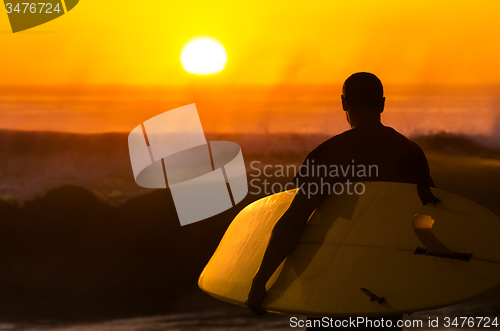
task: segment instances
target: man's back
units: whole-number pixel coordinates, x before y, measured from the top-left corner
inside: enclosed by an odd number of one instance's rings
[[[299,187],[301,184],[314,182],[321,186],[321,180],[331,183],[350,181],[379,181],[413,183],[417,184],[423,181],[429,181],[430,185],[434,186],[429,174],[429,168],[426,158],[419,146],[391,128],[378,124],[373,125],[360,125],[331,138],[321,144],[309,154],[302,166],[316,169],[313,177],[312,171],[307,172],[303,170],[298,172],[295,178],[295,182]],[[328,171],[325,176],[325,168],[320,166],[325,166]]]

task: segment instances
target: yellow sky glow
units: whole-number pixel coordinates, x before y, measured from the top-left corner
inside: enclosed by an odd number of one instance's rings
[[[376,73],[384,82],[412,84],[465,84],[500,83],[500,46],[498,42],[500,2],[491,0],[475,4],[469,1],[315,1],[254,1],[250,3],[231,1],[156,1],[143,2],[116,0],[107,1],[85,0],[67,14],[53,21],[25,32],[11,34],[6,13],[0,14],[0,36],[2,45],[0,79],[1,85],[48,84],[185,84],[210,79],[211,84],[297,84],[310,83],[321,84],[340,83],[354,71],[369,71]],[[179,59],[181,49],[186,41],[198,35],[208,35],[218,39],[226,48],[228,55],[227,67],[219,74],[202,78],[188,74],[182,68]]]

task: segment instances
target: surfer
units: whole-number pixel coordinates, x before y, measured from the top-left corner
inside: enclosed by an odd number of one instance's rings
[[[254,277],[246,304],[258,316],[267,312],[261,308],[266,292],[266,283],[281,263],[293,250],[299,241],[306,227],[309,217],[331,191],[324,189],[338,183],[344,183],[350,181],[378,181],[412,183],[424,188],[435,187],[431,178],[426,158],[420,147],[393,129],[381,124],[381,114],[384,110],[385,102],[382,83],[375,75],[365,72],[359,72],[350,76],[344,83],[341,96],[342,106],[351,129],[346,131],[327,140],[311,151],[295,175],[294,182],[299,189],[290,206],[274,227],[260,267]],[[355,178],[354,172],[346,172],[331,176],[326,172],[319,176],[307,176],[311,172],[299,170],[313,164],[317,167],[322,165],[328,168],[332,165],[347,167],[349,165],[377,165],[378,171],[370,176]],[[315,186],[314,194],[305,190]]]

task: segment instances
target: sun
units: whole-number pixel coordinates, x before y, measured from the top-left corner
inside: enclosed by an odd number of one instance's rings
[[[225,48],[217,39],[206,36],[199,36],[190,40],[183,46],[180,58],[182,66],[188,73],[199,75],[209,75],[217,73],[223,70],[227,62],[227,54]]]

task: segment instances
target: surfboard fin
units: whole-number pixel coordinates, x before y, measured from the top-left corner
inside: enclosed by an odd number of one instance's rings
[[[385,302],[387,302],[386,301],[384,297],[380,297],[376,295],[370,291],[364,288],[361,288],[361,291],[369,297],[370,297],[370,302],[377,301],[379,305]]]
[[[431,216],[423,214],[417,214],[412,221],[412,226],[415,233],[420,241],[426,248],[417,247],[413,254],[418,255],[423,255],[454,259],[468,262],[472,256],[472,254],[455,252],[447,247],[437,239],[432,230],[432,228],[434,221]]]
[[[430,188],[430,183],[428,182],[422,181],[424,182],[419,182],[417,185],[417,191],[420,199],[424,206],[429,203],[431,203],[434,205],[441,201],[440,199],[435,196],[432,192]]]

